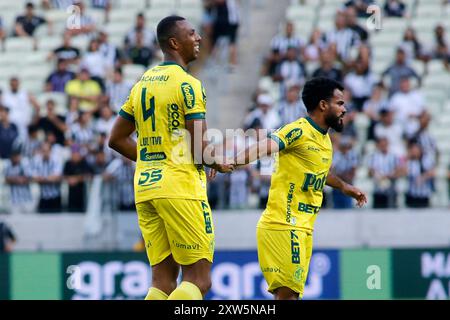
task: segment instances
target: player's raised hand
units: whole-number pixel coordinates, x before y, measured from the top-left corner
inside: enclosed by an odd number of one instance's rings
[[[353,186],[348,184],[344,190],[343,189],[343,193],[357,200],[357,206],[360,207],[367,203],[367,197],[365,193],[359,189]]]

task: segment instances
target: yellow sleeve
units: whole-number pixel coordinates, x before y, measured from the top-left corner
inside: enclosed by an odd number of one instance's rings
[[[69,95],[75,95],[77,93],[76,90],[76,80],[71,80],[67,82],[65,86],[65,93]]]
[[[280,151],[290,148],[299,143],[301,138],[303,134],[303,130],[298,122],[293,122],[281,127],[277,130],[269,135],[269,137],[278,143]]]
[[[102,93],[100,85],[97,82],[93,81],[92,80],[91,87],[91,94],[96,95],[100,95]]]
[[[130,94],[125,102],[122,106],[120,112],[119,110],[119,115],[125,119],[134,122],[134,120],[135,122],[133,101],[135,100],[134,97],[134,93],[136,86],[136,84],[132,89],[130,93]]]
[[[185,118],[186,120],[199,119],[205,119],[206,115],[206,94],[204,89],[200,81],[195,79],[191,80],[187,80],[181,84],[181,89],[182,97],[184,101],[183,106],[184,104]]]

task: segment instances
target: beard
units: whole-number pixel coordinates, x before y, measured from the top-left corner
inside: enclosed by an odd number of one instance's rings
[[[327,125],[333,129],[337,132],[342,132],[344,128],[344,124],[342,118],[338,116],[334,115],[328,115],[325,119]]]

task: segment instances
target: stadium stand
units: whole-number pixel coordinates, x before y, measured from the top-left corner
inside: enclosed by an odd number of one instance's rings
[[[450,26],[447,7],[443,9],[440,1],[407,0],[405,13],[403,18],[382,16],[381,30],[367,30],[369,37],[366,46],[350,45],[348,60],[335,63],[345,76],[355,68],[352,64],[359,53],[360,57],[365,57],[364,47],[370,52],[369,66],[376,79],[381,80],[383,71],[393,63],[398,45],[402,42],[405,29],[413,27],[422,48],[421,54],[408,60],[412,68],[421,78],[419,92],[424,96],[426,109],[431,116],[431,123],[428,127],[428,132],[435,140],[439,154],[430,205],[437,207],[448,206],[447,177],[450,155],[450,146],[447,141],[450,131],[450,99],[449,94],[450,72],[445,61],[434,57],[435,40],[434,29],[439,23],[447,32]],[[76,21],[76,7],[57,7],[58,1],[53,1],[54,7],[43,9],[36,0],[36,14],[52,22],[52,31],[46,23],[38,27],[33,38],[11,37],[15,17],[23,12],[26,1],[2,2],[0,6],[1,17],[8,36],[5,43],[5,50],[0,52],[0,87],[5,97],[11,76],[19,76],[21,88],[34,96],[40,106],[39,113],[43,117],[46,113],[45,103],[50,99],[55,102],[57,114],[65,118],[67,141],[73,141],[73,126],[79,128],[76,100],[69,101],[65,93],[44,91],[46,77],[55,70],[56,60],[48,58],[51,52],[62,45],[62,36],[66,27]],[[111,80],[113,68],[121,67],[123,75],[123,80],[128,83],[134,82],[145,70],[145,66],[125,63],[124,39],[136,22],[136,15],[141,12],[145,15],[145,27],[153,31],[160,17],[173,13],[180,13],[199,27],[204,18],[203,3],[199,0],[114,0],[106,22],[104,9],[93,8],[91,1],[84,0],[86,9],[85,14],[94,18],[96,30],[108,33],[109,44],[99,50],[117,49],[117,59],[109,67],[106,79],[97,79],[101,85]],[[296,36],[301,39],[303,47],[308,44],[312,32],[318,30],[320,37],[315,47],[311,46],[311,52],[324,49],[324,40],[335,27],[336,12],[344,9],[347,2],[338,0],[300,1],[292,0],[285,13],[285,20],[293,23]],[[375,141],[368,139],[372,119],[364,112],[354,112],[352,116],[354,147],[360,160],[352,181],[370,194],[375,187],[373,179],[369,176],[368,159],[375,149]],[[256,167],[250,166],[246,172],[238,173],[211,185],[211,195],[220,194],[219,190],[229,191],[237,186],[243,186],[238,182],[243,181],[247,197],[240,203],[231,204],[226,197],[217,202],[221,208],[235,207],[244,208],[255,208],[264,196],[265,184],[258,175],[261,164]],[[309,78],[321,65],[319,56],[306,58],[302,52],[295,57],[306,73],[288,82],[263,74],[257,83],[258,91],[270,96],[275,110],[284,96],[284,89],[295,84],[301,89],[302,82]],[[93,167],[104,158],[108,164],[116,157],[105,145],[105,138],[94,131],[100,116],[94,112],[89,129],[78,135],[77,139],[93,130],[86,147],[85,156]],[[90,37],[80,35],[71,37],[71,45],[81,51],[81,59],[86,55]],[[9,192],[2,173],[0,179],[1,211],[8,211]],[[398,206],[404,206],[404,194],[408,188],[408,181],[403,177],[398,180],[399,197],[397,201]],[[367,29],[367,17],[358,17],[357,22],[363,29]],[[162,57],[157,50],[150,65],[156,65]],[[102,94],[95,110],[108,103]],[[69,70],[78,73],[80,64],[69,64]],[[244,128],[258,127],[257,123],[241,123]],[[49,128],[39,132],[39,139],[45,139]],[[67,142],[64,161],[68,159],[70,142]],[[374,1],[379,6],[383,12],[384,1]],[[34,194],[38,193],[37,184],[31,183]],[[7,159],[0,159],[1,167],[6,167]],[[388,86],[383,92],[384,97],[389,90]],[[63,194],[67,186],[63,181]],[[332,201],[325,206],[333,207]],[[419,84],[414,79],[413,87]],[[257,109],[257,98],[253,107]],[[328,189],[326,194],[331,198]]]

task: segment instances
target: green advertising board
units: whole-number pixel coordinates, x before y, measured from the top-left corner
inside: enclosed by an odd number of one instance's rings
[[[61,295],[60,288],[60,254],[54,253],[15,253],[10,256],[10,298],[14,300],[30,300],[34,299],[51,300],[55,300],[60,299]]]
[[[144,253],[126,252],[122,253],[114,252],[93,252],[91,253],[63,253],[61,267],[62,280],[60,284],[63,295],[62,298],[66,300],[77,299],[103,300],[108,299],[135,299],[142,300],[146,295],[151,282],[151,273],[146,254]]]
[[[390,250],[340,250],[341,272],[340,281],[341,299],[391,299],[391,271]]]
[[[393,297],[397,299],[450,299],[450,249],[446,248],[444,249],[422,249],[400,250],[392,250],[393,280]]]
[[[144,298],[151,283],[151,272],[145,253],[141,252],[80,252],[78,253],[17,253],[0,255],[0,299],[44,299],[91,299],[95,300],[116,299],[135,299],[140,300]],[[437,249],[433,249],[365,250],[339,250],[339,272],[335,277],[339,280],[340,299],[450,299],[450,248]]]
[[[10,299],[9,294],[9,289],[10,291],[9,284],[9,255],[5,254],[0,254],[0,300],[6,300]]]

